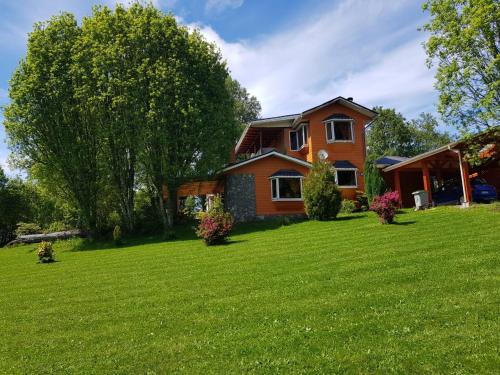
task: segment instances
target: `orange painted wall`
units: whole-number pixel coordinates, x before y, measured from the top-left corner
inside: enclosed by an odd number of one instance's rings
[[[206,181],[192,182],[181,185],[177,192],[178,197],[183,197],[199,195],[213,194],[222,193],[224,190],[224,182],[221,180],[215,180],[213,181]]]
[[[276,201],[272,201],[271,183],[269,177],[280,169],[293,169],[301,173],[306,176],[309,171],[308,168],[289,161],[284,160],[278,157],[271,156],[240,167],[228,172],[228,174],[254,174],[255,178],[256,206],[256,215],[263,215],[301,214],[305,212],[303,202],[299,201],[282,202]]]

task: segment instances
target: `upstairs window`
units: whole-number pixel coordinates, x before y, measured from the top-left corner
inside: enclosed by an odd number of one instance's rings
[[[299,128],[295,131],[290,131],[290,149],[293,151],[297,151],[301,149],[306,146],[307,146],[307,136],[308,138],[307,130],[307,126],[308,125],[304,124],[299,126]]]
[[[353,121],[345,119],[333,119],[325,122],[326,130],[326,135],[328,143],[339,142],[354,142],[353,131]]]

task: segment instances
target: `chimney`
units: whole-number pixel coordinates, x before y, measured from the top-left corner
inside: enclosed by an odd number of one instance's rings
[[[348,97],[347,100],[353,102],[353,97]]]

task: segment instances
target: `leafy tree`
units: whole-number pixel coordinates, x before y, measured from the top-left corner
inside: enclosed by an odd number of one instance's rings
[[[240,130],[243,131],[244,127],[250,122],[254,120],[259,118],[261,114],[261,104],[255,96],[249,94],[247,90],[243,87],[240,84],[237,80],[228,77],[226,81],[227,86],[229,91],[234,99],[235,107],[235,116],[239,124]]]
[[[439,147],[451,142],[453,139],[451,135],[447,132],[440,132],[438,129],[439,124],[436,118],[431,113],[421,113],[418,118],[409,121],[409,126],[413,134],[412,150],[412,154],[416,155]]]
[[[21,62],[11,80],[9,93],[11,100],[5,111],[5,127],[13,150],[26,159],[29,164],[38,163],[45,166],[48,172],[63,183],[82,213],[84,225],[92,229],[96,229],[100,171],[98,167],[99,143],[99,135],[96,125],[88,114],[93,109],[77,101],[75,93],[75,70],[72,57],[81,32],[73,15],[64,13],[44,23],[37,23],[29,37],[27,55]]]
[[[305,179],[303,185],[303,191],[305,211],[309,217],[314,220],[328,220],[336,218],[341,206],[341,194],[336,185],[335,176],[335,172],[330,163],[323,160],[321,160],[314,163],[312,169]]]
[[[367,130],[367,148],[370,155],[382,156],[386,155],[409,156],[415,155],[413,148],[413,133],[402,114],[393,109],[378,107],[373,108],[379,114]]]
[[[437,65],[436,86],[440,92],[439,109],[445,120],[466,132],[483,129],[498,125],[500,114],[500,3],[496,0],[426,0],[422,8],[430,13],[431,20],[422,28],[431,34],[425,45],[429,65]]]
[[[401,113],[397,113],[394,109],[388,109],[380,107],[374,108],[379,114],[370,127],[367,133],[367,146],[369,155],[375,157],[388,156],[392,155],[399,156],[411,157],[441,146],[452,141],[452,137],[446,132],[440,132],[438,129],[438,122],[431,114],[423,113],[416,119],[407,121]]]

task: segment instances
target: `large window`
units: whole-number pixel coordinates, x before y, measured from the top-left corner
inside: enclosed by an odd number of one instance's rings
[[[295,131],[290,131],[290,149],[293,151],[297,151],[306,146],[307,146],[307,125],[303,124]]]
[[[327,141],[331,143],[332,142],[354,142],[353,131],[353,124],[352,120],[342,119],[334,119],[328,121],[325,123],[326,129],[326,133]]]
[[[272,200],[302,200],[302,178],[298,177],[276,177],[271,179],[272,193]]]
[[[349,187],[356,188],[357,186],[357,174],[356,169],[336,169],[336,173],[337,185],[340,187]]]

